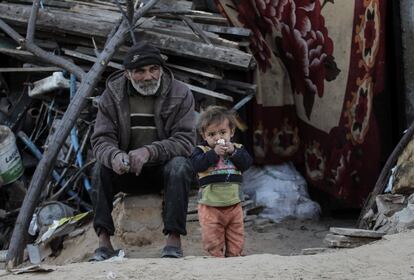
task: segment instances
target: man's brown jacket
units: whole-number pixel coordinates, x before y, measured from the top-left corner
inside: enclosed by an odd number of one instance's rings
[[[194,104],[194,99],[192,94],[188,87],[181,82],[174,79],[172,73],[168,68],[164,68],[164,72],[160,89],[156,97],[154,106],[155,122],[159,141],[156,141],[149,145],[144,146],[149,150],[150,154],[149,163],[162,163],[176,156],[187,156],[191,155],[196,139]],[[130,117],[129,100],[127,92],[127,80],[123,71],[118,71],[109,77],[106,84],[106,88],[99,100],[98,111],[93,133],[91,137],[92,146],[94,155],[98,162],[102,163],[109,168],[112,168],[111,161],[116,153],[122,151],[126,152],[129,146],[130,134]]]

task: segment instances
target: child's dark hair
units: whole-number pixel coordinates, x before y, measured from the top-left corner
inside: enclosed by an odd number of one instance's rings
[[[218,106],[214,105],[215,106],[210,106],[205,109],[200,115],[197,127],[198,131],[201,135],[205,132],[205,130],[209,125],[217,123],[220,123],[227,119],[229,121],[229,125],[230,129],[234,129],[236,125],[236,120],[234,115],[233,112],[222,106]]]

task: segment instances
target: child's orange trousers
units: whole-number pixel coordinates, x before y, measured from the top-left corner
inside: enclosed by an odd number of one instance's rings
[[[203,248],[211,255],[217,257],[228,257],[241,256],[244,243],[244,234],[243,211],[240,203],[234,205],[225,207],[214,207],[201,204],[198,205],[198,212],[202,233],[202,238]]]

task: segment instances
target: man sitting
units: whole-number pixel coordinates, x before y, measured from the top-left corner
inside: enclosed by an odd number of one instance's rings
[[[174,79],[172,73],[164,64],[164,60],[158,49],[146,43],[138,43],[130,48],[123,61],[124,71],[116,72],[108,78],[105,90],[100,98],[94,131],[91,138],[94,156],[101,165],[100,177],[95,208],[94,227],[99,239],[99,247],[95,252],[94,260],[104,260],[116,254],[110,239],[115,230],[112,215],[114,195],[120,191],[128,193],[143,193],[156,192],[164,189],[163,221],[164,225],[163,233],[167,236],[165,246],[162,252],[162,257],[183,257],[180,235],[186,235],[186,219],[188,200],[188,193],[194,177],[194,172],[188,159],[194,146],[196,137],[194,105],[194,99],[190,90],[186,85]]]

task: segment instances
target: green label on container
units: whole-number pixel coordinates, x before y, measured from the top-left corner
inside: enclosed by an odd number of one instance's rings
[[[9,167],[9,169],[5,172],[0,175],[0,176],[2,179],[4,185],[7,184],[11,183],[17,180],[23,173],[23,166],[21,161],[17,161],[13,166]]]

